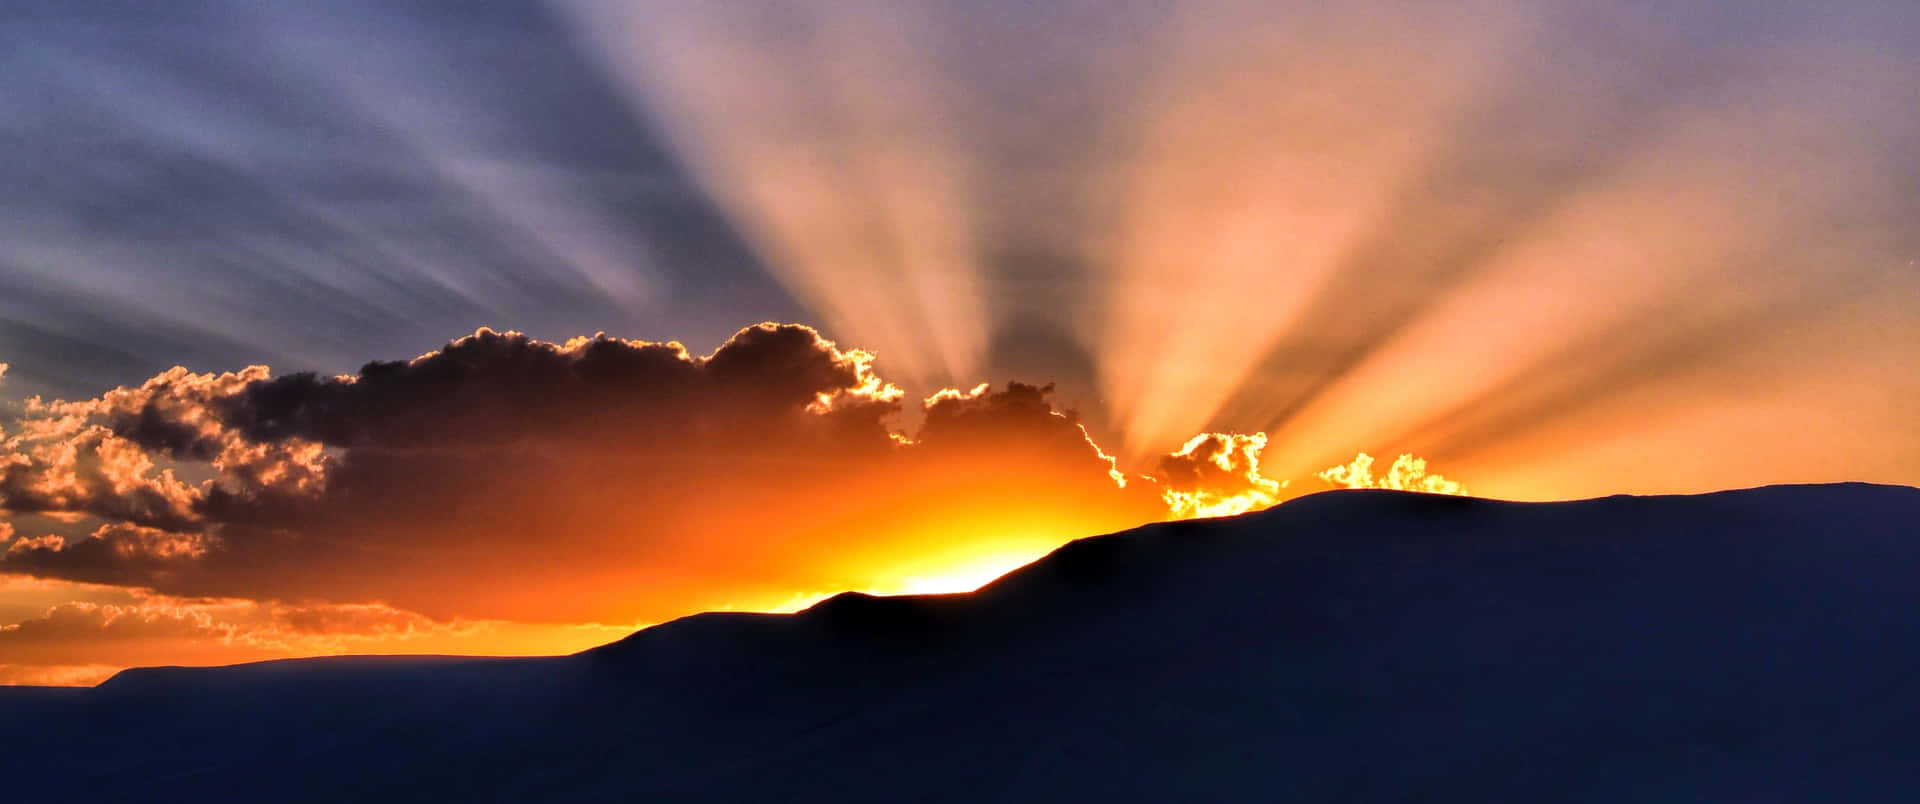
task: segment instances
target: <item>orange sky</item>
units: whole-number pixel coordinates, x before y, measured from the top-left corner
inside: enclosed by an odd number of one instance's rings
[[[792,608],[838,590],[959,590],[1074,538],[1170,517],[1231,514],[1330,487],[1372,485],[1534,500],[1848,480],[1920,484],[1920,59],[1920,7],[1904,0],[1612,3],[1595,0],[966,2],[935,0],[563,0],[472,9],[456,4],[255,4],[241,17],[178,0],[184,20],[47,15],[0,23],[26,90],[0,100],[0,126],[20,139],[0,160],[0,682],[87,683],[123,666],[352,652],[542,653],[582,648],[693,610]]]
[[[1017,384],[938,392],[917,405],[915,431],[898,431],[902,392],[871,371],[871,355],[842,349],[802,326],[749,327],[709,357],[693,357],[678,345],[584,338],[557,345],[487,330],[411,361],[370,365],[355,377],[272,376],[265,367],[224,375],[176,371],[78,403],[32,401],[6,440],[7,550],[0,560],[5,678],[16,683],[82,683],[135,663],[216,663],[339,652],[551,653],[587,648],[645,624],[708,609],[792,610],[840,590],[907,593],[966,591],[1071,539],[1169,518],[1243,513],[1305,491],[1352,485],[1462,490],[1405,458],[1391,471],[1371,472],[1368,460],[1284,484],[1261,473],[1262,435],[1201,436],[1142,470],[1123,470],[1043,388]]]
[[[1525,449],[1478,450],[1465,438],[1490,420],[1471,407],[1431,416],[1397,443],[1452,438],[1447,454],[1479,457],[1436,473],[1411,453],[1304,467],[1263,432],[1199,434],[1152,461],[1113,458],[1047,388],[1018,384],[941,391],[914,403],[876,371],[872,354],[840,347],[805,326],[765,324],[743,330],[711,355],[694,356],[678,345],[594,337],[556,344],[487,329],[412,360],[370,364],[354,376],[275,375],[265,366],[222,375],[177,369],[86,401],[31,400],[2,436],[0,537],[0,681],[85,685],[134,664],[209,664],[331,653],[549,654],[592,647],[646,625],[701,610],[795,610],[843,589],[887,594],[967,591],[1072,539],[1164,519],[1237,514],[1318,490],[1365,486],[1536,500],[1599,492],[1696,490],[1715,462],[1650,466],[1642,460],[1690,419],[1709,415],[1733,455],[1752,437],[1792,450],[1794,436],[1766,432],[1765,399],[1707,408],[1674,396],[1668,414],[1613,399],[1605,433],[1545,420]],[[1480,405],[1521,409],[1555,402],[1549,383]],[[1564,467],[1612,463],[1631,474],[1599,478]],[[1405,415],[1405,408],[1360,405],[1347,415]],[[1768,467],[1748,467],[1744,477],[1766,479]]]

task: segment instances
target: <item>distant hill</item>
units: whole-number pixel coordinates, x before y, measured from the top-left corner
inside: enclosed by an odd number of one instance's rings
[[[576,656],[528,659],[332,658],[207,669],[132,669],[89,691],[9,689],[0,698],[0,797],[13,802],[180,801],[1087,801],[1852,802],[1920,800],[1920,489],[1832,484],[1700,495],[1524,504],[1390,492],[1330,492],[1239,518],[1162,524],[1075,542],[971,595],[878,598],[846,593],[795,615],[707,614],[680,619]]]

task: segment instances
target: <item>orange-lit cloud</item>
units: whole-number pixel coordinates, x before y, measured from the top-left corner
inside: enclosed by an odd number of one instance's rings
[[[252,442],[223,424],[215,404],[268,377],[265,367],[254,366],[238,373],[196,374],[177,366],[134,388],[118,388],[96,399],[75,402],[28,399],[17,432],[0,443],[0,498],[8,510],[92,516],[179,532],[198,529],[209,489],[303,493],[313,489],[323,471],[324,456],[316,443],[298,440],[270,443]],[[183,479],[173,466],[162,463],[198,462],[219,476],[219,484],[197,484]]]
[[[1155,475],[1174,518],[1229,516],[1267,507],[1278,501],[1287,482],[1274,480],[1263,475],[1260,468],[1260,457],[1268,442],[1264,433],[1232,434],[1211,433],[1194,436],[1181,449],[1159,460]]]
[[[0,562],[3,571],[148,588],[175,595],[390,603],[438,618],[632,622],[665,618],[704,605],[775,601],[803,588],[866,588],[934,543],[963,539],[1012,539],[1003,549],[1041,551],[1064,539],[1160,518],[1165,511],[1152,488],[1125,485],[1073,415],[1053,408],[1047,388],[1020,384],[935,395],[922,404],[919,427],[910,437],[892,430],[902,393],[873,373],[871,354],[837,347],[806,327],[764,325],[743,330],[708,357],[694,357],[679,345],[584,337],[559,345],[486,329],[412,361],[370,364],[355,376],[269,376],[263,367],[223,376],[172,370],[142,385],[81,402],[31,402],[10,449],[0,504],[17,513],[77,517],[51,540],[17,541]]]
[[[1019,383],[934,392],[919,403],[912,432],[900,430],[905,394],[876,371],[874,354],[840,347],[806,326],[765,324],[744,329],[706,357],[677,345],[591,336],[555,343],[484,329],[411,360],[368,364],[353,376],[273,375],[263,366],[223,375],[171,369],[144,383],[78,402],[30,400],[0,455],[1,572],[81,590],[31,611],[5,611],[7,592],[0,589],[0,663],[44,667],[43,678],[85,678],[96,667],[155,662],[218,662],[345,651],[519,652],[582,648],[632,626],[706,609],[793,608],[846,589],[892,594],[967,591],[1074,538],[1164,519],[1241,513],[1278,502],[1288,485],[1262,472],[1265,434],[1202,434],[1137,477],[1096,445],[1076,413],[1056,406],[1053,387]],[[1404,482],[1428,489],[1439,479],[1412,474]]]
[[[194,489],[168,469],[158,469],[143,448],[97,424],[72,433],[45,437],[39,432],[55,429],[27,427],[25,434],[9,439],[10,452],[0,462],[0,495],[10,510],[23,513],[54,512],[91,515],[172,529],[186,529],[196,526]]]
[[[1373,472],[1374,458],[1362,451],[1351,463],[1326,469],[1316,476],[1332,485],[1349,489],[1384,489],[1464,496],[1469,493],[1464,485],[1438,474],[1430,474],[1427,470],[1427,462],[1410,454],[1399,455],[1384,474],[1376,476]]]
[[[231,663],[284,657],[360,653],[563,653],[596,645],[630,632],[636,625],[584,625],[559,628],[531,627],[496,621],[434,621],[419,614],[380,604],[293,604],[235,599],[170,597],[133,589],[43,582],[72,597],[0,627],[0,683],[92,684],[123,667],[140,665]]]

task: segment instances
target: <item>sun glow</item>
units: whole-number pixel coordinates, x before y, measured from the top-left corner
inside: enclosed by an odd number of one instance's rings
[[[1061,522],[1051,528],[1008,536],[1003,526],[997,528],[991,523],[981,523],[978,529],[966,534],[958,530],[916,541],[911,552],[876,561],[863,582],[847,585],[850,589],[876,595],[953,594],[971,592],[1014,570],[1038,560],[1070,540],[1094,533],[1087,527],[1074,528],[1070,522]]]
[[[1098,534],[1100,525],[1056,516],[1049,518],[975,516],[907,527],[906,536],[890,542],[885,550],[843,557],[835,581],[819,583],[802,592],[787,592],[753,603],[733,602],[720,608],[781,613],[799,612],[846,590],[880,596],[960,594],[975,591],[1002,576],[1039,559],[1073,539]],[[1428,470],[1426,460],[1401,453],[1384,472],[1374,472],[1375,458],[1362,451],[1348,464],[1325,469],[1299,485],[1264,474],[1261,459],[1269,444],[1263,433],[1204,433],[1191,438],[1180,450],[1164,455],[1152,475],[1120,476],[1156,490],[1166,509],[1156,517],[1167,521],[1235,516],[1267,508],[1293,497],[1330,489],[1389,489],[1453,495],[1468,494],[1465,485]],[[935,396],[965,397],[961,391],[944,391]],[[999,536],[1019,526],[1021,536]]]
[[[856,587],[850,590],[877,596],[932,595],[961,594],[973,592],[1007,574],[1043,557],[1056,546],[1049,544],[991,552],[959,558],[916,562],[908,569],[900,569],[876,574],[887,579]],[[792,595],[774,604],[739,608],[776,613],[791,613],[801,611],[847,590],[809,592]]]
[[[908,575],[873,592],[877,594],[948,594],[972,592],[1006,574],[1038,559],[1046,554],[1047,550],[1027,550],[991,554],[946,565],[926,575]]]

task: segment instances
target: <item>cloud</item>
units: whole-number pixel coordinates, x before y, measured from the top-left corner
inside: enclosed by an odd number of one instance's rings
[[[644,624],[579,623],[555,626],[530,626],[498,621],[438,620],[382,603],[338,604],[315,601],[281,602],[162,595],[139,589],[0,575],[0,684],[94,684],[126,666],[165,664],[218,664],[286,657],[352,653],[557,654],[573,652],[626,635]]]
[[[940,391],[923,401],[924,421],[916,443],[936,452],[990,449],[1008,457],[1016,457],[1023,451],[1037,451],[1057,455],[1088,470],[1077,475],[1091,478],[1103,473],[1116,486],[1125,488],[1128,479],[1117,468],[1116,461],[1094,444],[1077,412],[1058,410],[1053,403],[1054,385],[1035,385],[1014,381],[997,393],[986,383],[965,392],[951,389]]]
[[[1265,433],[1241,434],[1207,433],[1193,437],[1179,450],[1160,459],[1154,476],[1160,483],[1164,497],[1175,518],[1230,516],[1269,506],[1276,502],[1287,483],[1267,478],[1260,471],[1260,455],[1268,443]]]
[[[805,589],[877,588],[904,575],[944,577],[929,555],[974,567],[1042,553],[1068,539],[1167,518],[1236,514],[1278,502],[1286,485],[1261,472],[1265,434],[1205,434],[1160,461],[1149,477],[1130,477],[1090,438],[1078,415],[1055,404],[1053,386],[1016,382],[937,392],[919,402],[913,433],[894,429],[906,413],[902,392],[877,374],[872,353],[841,347],[806,326],[765,323],[742,329],[709,355],[695,356],[678,343],[589,336],[558,343],[484,328],[411,360],[369,363],[352,375],[274,374],[261,365],[223,374],[170,369],[141,384],[78,402],[31,400],[0,457],[0,508],[52,517],[43,535],[14,541],[0,558],[0,572],[150,591],[162,595],[332,607],[288,615],[277,633],[340,634],[423,627],[389,609],[432,621],[643,622],[713,607],[773,605]],[[1436,489],[1441,480],[1397,470],[1383,481]]]
[[[60,551],[64,545],[64,537],[54,534],[47,534],[39,537],[23,537],[9,545],[6,553],[10,555],[23,554],[41,550]],[[11,539],[15,529],[8,523],[0,523],[0,538]]]
[[[0,664],[0,685],[71,686],[93,686],[105,680],[124,668],[114,665],[88,664],[82,665],[30,665]]]
[[[300,493],[316,489],[324,472],[325,455],[317,443],[294,439],[271,442],[252,441],[225,422],[217,405],[270,376],[265,366],[253,366],[239,372],[198,374],[176,366],[135,387],[121,387],[92,400],[48,402],[38,397],[27,400],[17,433],[0,444],[0,509],[26,513],[87,516],[173,531],[197,530],[204,526],[202,509],[210,492],[260,494],[269,492]],[[193,483],[180,477],[176,465],[201,464],[215,475],[215,482]]]
[[[203,608],[196,607],[119,605],[84,602],[72,602],[53,607],[41,617],[0,627],[0,643],[11,650],[63,642],[78,634],[85,634],[90,645],[105,641],[132,641],[164,637],[193,636],[230,636],[234,629],[231,625],[218,622]]]
[[[436,622],[419,614],[380,604],[275,604],[244,600],[182,598],[136,592],[124,599],[108,601],[76,600],[55,604],[38,615],[0,627],[0,647],[12,665],[54,668],[71,665],[193,664],[248,661],[290,655],[309,655],[345,652],[372,645],[393,646],[425,641],[457,639],[488,629],[491,624],[474,622]]]
[[[587,443],[626,448],[684,444],[687,440],[720,441],[804,440],[804,432],[821,423],[803,414],[847,410],[869,402],[868,414],[884,414],[899,392],[874,377],[869,353],[842,351],[807,326],[763,324],[741,330],[707,358],[693,358],[678,342],[652,343],[596,336],[555,344],[485,328],[411,361],[367,364],[357,376],[324,378],[305,373],[252,384],[221,402],[220,416],[257,443],[305,439],[336,447],[372,446],[401,449],[502,446],[532,441]]]
[[[100,666],[222,662],[357,651],[570,652],[635,627],[704,609],[775,607],[811,590],[961,588],[1078,537],[1163,519],[1236,514],[1277,503],[1288,486],[1261,471],[1266,434],[1203,433],[1158,462],[1147,476],[1130,476],[1092,440],[1078,413],[1060,407],[1053,386],[1018,382],[936,391],[908,411],[904,394],[875,371],[875,354],[841,347],[807,326],[765,323],[742,329],[709,355],[695,356],[678,343],[586,336],[559,343],[484,328],[410,360],[368,363],[352,375],[274,374],[262,365],[220,374],[171,368],[142,383],[78,401],[30,399],[0,451],[0,512],[25,517],[3,522],[0,576],[53,585],[0,598],[0,641],[10,679],[94,679]],[[1374,481],[1366,456],[1342,477],[1435,490],[1444,481],[1414,462]]]
[[[1428,473],[1426,461],[1407,454],[1399,455],[1385,474],[1377,477],[1373,473],[1374,458],[1363,451],[1350,464],[1329,468],[1316,475],[1329,484],[1350,489],[1388,489],[1463,496],[1469,493],[1464,485],[1440,475]]]
[[[331,635],[380,636],[409,635],[443,626],[421,615],[379,604],[338,604],[276,607],[273,615],[287,632],[304,635]]]
[[[1071,412],[1055,409],[1050,387],[1020,384],[937,394],[922,402],[917,432],[896,432],[902,393],[875,374],[871,353],[841,348],[804,325],[763,324],[743,329],[708,356],[693,356],[683,346],[597,336],[554,343],[485,328],[413,360],[369,363],[353,376],[273,375],[263,366],[221,375],[172,369],[141,385],[80,402],[32,402],[2,460],[11,466],[0,504],[10,510],[80,518],[73,532],[8,551],[0,571],[150,589],[173,595],[391,605],[434,618],[625,622],[655,620],[730,601],[785,599],[795,589],[868,587],[891,565],[941,543],[999,539],[1029,549],[1165,517],[1167,509],[1150,483],[1128,484]]]
[[[85,417],[59,414],[60,418],[29,421],[23,432],[5,442],[6,452],[0,454],[0,508],[18,513],[79,514],[176,530],[190,530],[200,526],[194,509],[201,495],[193,486],[180,479],[171,468],[160,468],[143,446],[117,435],[104,426],[83,423]],[[29,403],[29,415],[43,413],[45,408]]]
[[[271,648],[240,639],[251,630],[233,617],[247,608],[247,604],[189,603],[161,599],[110,603],[74,601],[57,604],[38,616],[0,627],[0,652],[23,675],[26,668],[38,666],[40,675],[59,674],[61,667],[83,665],[122,667],[133,665],[231,663],[265,659],[281,655]]]
[[[0,569],[88,583],[134,586],[148,586],[190,569],[219,545],[215,537],[199,532],[177,532],[122,522],[102,525],[84,539],[70,540],[57,534],[16,540],[0,560]]]

